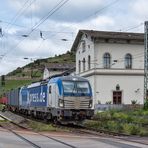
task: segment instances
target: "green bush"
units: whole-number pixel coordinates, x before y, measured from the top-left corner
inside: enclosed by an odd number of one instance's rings
[[[120,124],[116,121],[108,121],[107,124],[106,128],[111,131],[118,132],[122,130],[122,126],[120,126]]]
[[[148,99],[146,99],[144,103],[144,110],[148,110]]]
[[[125,123],[124,125],[123,123],[123,131],[128,134],[132,135],[136,135],[139,134],[140,130],[139,126],[131,124],[129,124]]]
[[[144,129],[141,128],[139,134],[141,136],[148,136],[148,131]]]
[[[115,113],[113,114],[113,118],[117,120],[126,120],[128,116],[127,114],[120,112]]]
[[[110,120],[112,117],[109,111],[105,111],[107,112],[99,112],[95,115],[94,115],[93,119],[96,120],[102,120],[100,121],[105,120]]]
[[[137,110],[135,110],[135,111],[128,113],[133,115],[136,116],[142,116],[143,114],[143,110],[141,109]]]
[[[134,122],[140,124],[148,124],[148,118],[140,117],[138,118],[136,118]]]
[[[147,116],[148,116],[148,110],[143,110],[142,115]]]

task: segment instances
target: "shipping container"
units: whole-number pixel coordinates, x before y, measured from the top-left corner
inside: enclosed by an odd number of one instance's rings
[[[8,101],[7,97],[4,97],[0,98],[0,104],[7,104]]]
[[[8,98],[8,105],[16,107],[20,106],[19,105],[19,92],[20,88],[19,88],[12,90],[7,94]]]

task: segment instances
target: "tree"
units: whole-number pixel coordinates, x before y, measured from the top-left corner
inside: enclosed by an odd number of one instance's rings
[[[5,76],[3,74],[1,77],[1,85],[4,86],[5,86]]]

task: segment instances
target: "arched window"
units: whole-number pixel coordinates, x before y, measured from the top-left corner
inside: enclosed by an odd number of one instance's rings
[[[85,52],[86,48],[86,43],[84,39],[82,42],[82,52]]]
[[[91,68],[91,58],[89,54],[88,59],[88,70],[92,69]]]
[[[81,61],[79,59],[79,74],[81,71]]]
[[[125,57],[125,68],[127,69],[131,69],[132,67],[132,55],[130,54],[126,54]]]
[[[103,57],[103,62],[104,68],[110,68],[111,64],[111,57],[109,53],[105,53]]]
[[[83,71],[85,71],[85,62],[86,62],[84,57],[83,60]]]

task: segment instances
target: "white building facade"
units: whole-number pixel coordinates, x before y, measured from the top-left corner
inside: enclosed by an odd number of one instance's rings
[[[71,50],[76,51],[76,74],[85,77],[90,81],[92,88],[94,100],[94,104],[100,103],[103,104],[107,103],[118,104],[130,104],[134,99],[138,103],[143,104],[144,84],[144,34],[140,33],[132,33],[110,32],[99,31],[85,30],[80,30],[78,33]]]

